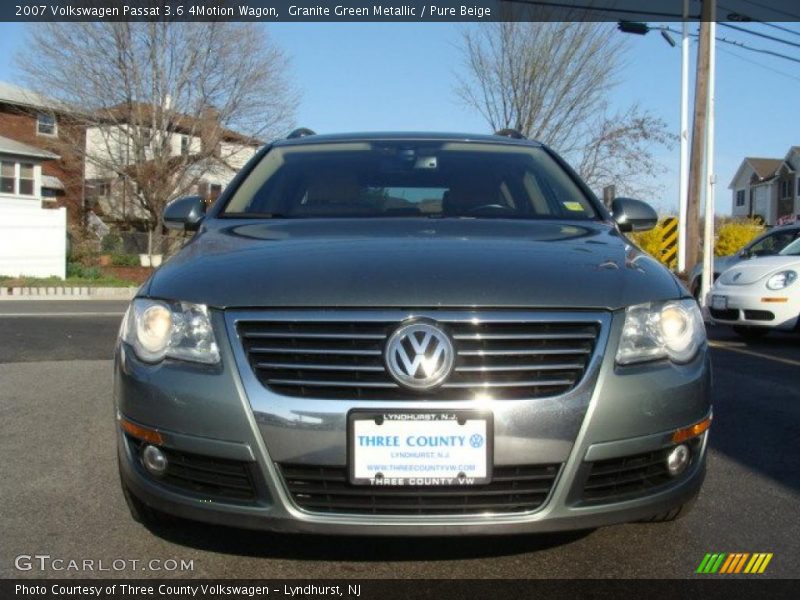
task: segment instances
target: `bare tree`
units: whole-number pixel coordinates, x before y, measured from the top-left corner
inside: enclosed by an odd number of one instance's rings
[[[253,23],[177,23],[171,22],[125,23],[89,23],[39,23],[29,29],[29,40],[18,60],[30,88],[55,100],[61,113],[69,115],[71,126],[59,132],[59,141],[68,153],[79,155],[94,173],[123,182],[124,190],[158,238],[162,229],[162,210],[169,200],[188,191],[210,170],[228,167],[235,171],[261,141],[289,130],[298,98],[288,75],[288,58],[270,41],[265,30]]]
[[[660,168],[652,153],[655,146],[669,146],[675,139],[662,120],[634,105],[623,111],[612,113],[609,106],[609,93],[618,82],[624,51],[624,41],[609,24],[581,22],[497,22],[464,29],[461,46],[464,62],[456,90],[461,100],[481,113],[493,130],[513,128],[554,148],[571,162],[590,186],[597,190],[606,185],[615,184],[619,190],[626,193],[652,191],[649,183]]]

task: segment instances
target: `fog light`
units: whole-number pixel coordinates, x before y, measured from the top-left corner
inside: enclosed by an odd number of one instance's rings
[[[142,451],[141,455],[143,464],[147,471],[156,476],[160,476],[165,473],[168,465],[168,462],[166,457],[162,450],[155,446],[151,445],[146,445]]]
[[[670,476],[674,477],[680,475],[686,468],[689,463],[690,457],[690,449],[684,444],[680,444],[670,451],[667,457],[666,464]]]

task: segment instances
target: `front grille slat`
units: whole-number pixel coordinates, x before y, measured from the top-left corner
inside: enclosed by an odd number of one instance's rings
[[[416,400],[420,398],[446,400],[469,399],[475,394],[491,394],[494,399],[523,399],[554,396],[568,392],[582,380],[600,334],[600,319],[596,317],[556,317],[551,320],[527,320],[499,311],[475,314],[474,318],[444,315],[435,321],[451,336],[456,353],[454,368],[448,379],[437,388],[420,394],[400,386],[388,372],[383,359],[385,341],[404,321],[371,320],[370,314],[342,310],[322,319],[315,318],[311,311],[305,320],[294,311],[289,319],[281,320],[271,313],[269,318],[259,320],[257,314],[236,321],[236,328],[251,368],[261,384],[282,395],[326,399]]]
[[[341,371],[360,371],[383,372],[385,367],[375,365],[350,365],[342,364],[338,365],[306,363],[286,363],[264,362],[257,362],[256,366],[263,369],[314,370]]]
[[[452,337],[456,340],[474,341],[493,340],[591,340],[595,337],[594,333],[586,332],[588,333],[535,333],[527,334],[523,333],[519,334],[457,334]]]
[[[455,368],[455,372],[464,373],[470,373],[475,372],[480,373],[521,371],[562,370],[583,369],[583,363],[578,363],[574,363],[532,364],[528,363],[520,365],[510,364],[473,366],[459,366]]]
[[[383,340],[387,337],[382,334],[366,334],[344,333],[326,333],[322,332],[316,333],[284,332],[248,332],[243,336],[250,339],[268,339],[272,338],[281,339],[319,339],[342,340],[356,339],[361,340]]]
[[[556,479],[560,465],[495,466],[491,483],[474,486],[354,486],[348,482],[346,468],[281,464],[279,468],[286,486],[294,502],[301,508],[311,512],[380,515],[431,515],[527,512],[537,509],[545,502]]]

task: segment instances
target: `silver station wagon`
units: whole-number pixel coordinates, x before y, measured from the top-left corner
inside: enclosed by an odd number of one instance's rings
[[[189,243],[144,284],[125,315],[116,349],[114,388],[121,480],[133,517],[147,524],[172,516],[257,529],[337,534],[444,535],[535,532],[594,527],[633,520],[671,520],[691,505],[702,484],[711,411],[709,361],[703,320],[694,299],[671,273],[628,241],[623,232],[652,228],[657,216],[645,202],[618,197],[609,212],[565,162],[548,148],[508,130],[497,135],[405,134],[318,135],[301,130],[260,150],[209,211],[198,196],[174,200],[164,212],[167,226],[196,232]]]

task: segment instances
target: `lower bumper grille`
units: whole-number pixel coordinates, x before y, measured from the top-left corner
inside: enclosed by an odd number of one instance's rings
[[[280,469],[287,487],[296,505],[310,512],[376,515],[432,515],[528,512],[539,508],[546,500],[557,476],[560,464],[495,467],[491,484],[475,486],[411,486],[391,487],[353,486],[348,481],[346,467],[336,467],[296,465],[281,465]]]
[[[773,321],[775,318],[775,314],[770,311],[758,310],[744,310],[744,318],[748,320],[752,320]]]
[[[159,447],[167,457],[168,465],[166,473],[158,478],[148,475],[153,480],[168,487],[190,492],[209,500],[229,502],[254,503],[257,497],[250,463],[241,461],[217,458]],[[134,438],[129,438],[136,457],[138,457],[144,443]]]
[[[717,309],[709,308],[712,317],[716,319],[724,320],[729,321],[735,321],[739,319],[739,311],[736,309]]]
[[[596,504],[616,502],[632,499],[652,493],[669,484],[679,481],[684,474],[672,478],[667,470],[666,461],[667,456],[674,446],[641,454],[595,462],[591,464],[588,477],[584,485],[582,503],[587,504]],[[690,462],[683,473],[688,473],[695,461],[700,443],[697,439],[688,443],[691,454]]]

